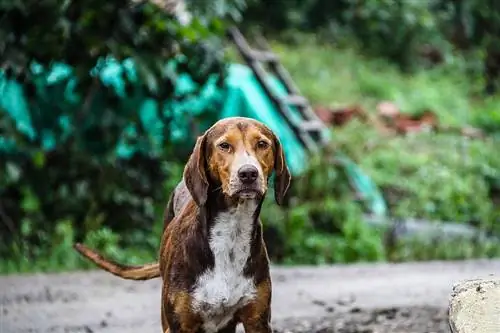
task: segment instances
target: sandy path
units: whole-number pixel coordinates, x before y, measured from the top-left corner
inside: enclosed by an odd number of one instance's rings
[[[446,308],[453,283],[461,279],[483,277],[500,273],[500,260],[492,261],[480,261],[397,264],[370,264],[313,268],[309,267],[283,268],[273,267],[273,326],[280,331],[327,332],[407,332],[448,332],[446,325]],[[0,277],[0,333],[20,332],[18,333],[100,332],[105,333],[160,332],[159,312],[160,280],[143,282],[125,281],[103,272],[95,271],[74,273]]]

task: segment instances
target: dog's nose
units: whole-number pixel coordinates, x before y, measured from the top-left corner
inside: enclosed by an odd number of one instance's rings
[[[256,167],[252,165],[243,165],[238,171],[238,176],[241,182],[245,184],[250,184],[254,182],[257,179],[258,175],[258,171]]]

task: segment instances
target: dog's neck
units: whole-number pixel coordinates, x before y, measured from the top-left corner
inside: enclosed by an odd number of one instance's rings
[[[244,199],[230,198],[223,193],[222,190],[219,189],[214,191],[210,191],[206,204],[202,207],[200,207],[200,213],[205,216],[209,225],[219,214],[224,213],[234,214],[242,218],[249,219],[255,222],[260,214],[262,204],[264,197],[253,199]]]
[[[212,225],[209,231],[210,239],[211,242],[218,238],[223,239],[225,243],[237,242],[248,243],[248,247],[252,241],[253,232],[255,224],[255,213],[259,202],[252,200],[241,202],[234,206],[230,207],[226,210],[217,212],[213,217]]]
[[[224,215],[231,219],[234,219],[238,221],[247,221],[252,226],[256,218],[256,214],[259,204],[258,200],[243,200],[238,202],[234,205],[227,208],[227,210],[219,212],[216,218],[220,218],[220,216]]]
[[[253,200],[238,200],[229,198],[220,191],[214,191],[208,198],[206,203],[199,211],[199,215],[202,228],[207,241],[213,238],[213,228],[217,225],[220,229],[223,224],[225,229],[233,228],[232,232],[240,231],[244,229],[248,231],[251,245],[256,245],[255,242],[259,240],[259,235],[260,226],[259,217],[263,200],[263,197]]]
[[[209,210],[211,216],[207,230],[207,244],[213,259],[213,265],[197,278],[193,296],[195,300],[195,305],[198,309],[202,309],[206,316],[206,322],[204,328],[206,332],[218,332],[232,316],[231,312],[217,321],[210,320],[214,317],[221,317],[220,309],[234,309],[229,311],[234,311],[248,302],[256,292],[253,277],[248,272],[249,263],[259,243],[260,227],[257,221],[261,203],[260,200],[245,200],[229,205],[215,207],[208,205],[214,210]]]

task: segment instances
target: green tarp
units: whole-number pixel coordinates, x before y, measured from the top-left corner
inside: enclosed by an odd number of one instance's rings
[[[264,93],[259,84],[248,67],[238,64],[230,64],[224,88],[220,89],[215,84],[216,78],[211,79],[203,88],[200,94],[193,98],[189,98],[182,101],[164,103],[164,107],[168,109],[174,120],[173,128],[170,134],[173,141],[182,142],[189,140],[190,134],[187,119],[201,114],[207,110],[215,110],[219,114],[214,114],[212,118],[217,119],[234,116],[244,116],[257,119],[265,123],[276,132],[282,142],[292,173],[299,173],[305,167],[306,153],[303,147]],[[158,116],[158,104],[155,100],[142,96],[126,96],[122,77],[123,72],[135,81],[136,77],[133,64],[129,59],[122,63],[107,61],[98,73],[104,84],[112,87],[122,99],[120,106],[135,107],[139,113],[143,125],[154,143],[153,147],[159,147],[163,139]],[[50,132],[35,133],[30,119],[27,102],[19,83],[12,80],[7,80],[0,72],[0,108],[4,110],[14,118],[19,129],[31,137],[41,135],[44,149],[49,150],[53,148],[55,143]],[[76,81],[72,77],[71,69],[63,64],[55,64],[44,77],[46,87],[56,86],[64,82],[64,88],[50,93],[51,103],[59,104],[68,103],[75,106],[81,103],[80,97],[75,94],[74,87]],[[176,90],[177,94],[187,94],[194,88],[194,83],[186,76],[180,76],[177,81]],[[117,155],[121,157],[127,157],[131,155],[134,149],[123,142],[117,146]],[[284,89],[276,79],[270,77],[269,81],[272,87],[279,96],[285,94]],[[2,138],[0,146],[7,150],[8,138]],[[50,103],[46,103],[47,108],[43,112],[51,112]],[[99,100],[92,107],[99,108]],[[129,134],[133,132],[133,128],[128,128]],[[208,128],[209,123],[201,125]],[[41,71],[35,67],[34,72]],[[323,135],[329,135],[327,130]]]
[[[131,95],[126,95],[123,75],[127,76],[133,83],[138,81],[132,60],[126,60],[122,63],[110,60],[99,65],[100,70],[92,73],[99,76],[104,84],[114,90],[121,99],[116,107],[116,112],[138,112],[141,121],[152,142],[152,150],[158,150],[163,141],[161,125],[159,118],[159,102],[140,93],[135,93]],[[32,108],[49,117],[55,108],[69,108],[77,111],[83,102],[81,97],[75,93],[76,80],[69,66],[56,63],[46,72],[42,72],[41,66],[33,66],[32,73],[41,73],[37,79],[37,87],[39,92],[36,98],[32,100]],[[188,121],[188,117],[196,117],[208,110],[215,110],[223,104],[224,92],[216,88],[214,76],[203,88],[200,93],[193,97],[186,98],[181,101],[163,101],[163,110],[173,118],[169,139],[179,143],[183,143],[191,138]],[[55,144],[52,133],[48,129],[36,134],[33,127],[26,97],[19,83],[14,80],[8,80],[0,71],[0,109],[6,111],[15,121],[19,130],[32,138],[41,135],[42,143],[42,149],[47,150],[53,149]],[[181,95],[188,95],[196,86],[188,76],[180,76],[177,81],[176,94]],[[126,144],[124,140],[118,144],[116,151],[118,157],[127,158],[138,148]],[[103,101],[97,96],[94,100],[90,114],[94,116],[96,121],[100,121],[99,114],[103,107]],[[13,149],[12,143],[6,138],[0,138],[0,149]],[[135,129],[131,126],[124,132],[124,137],[133,135]],[[64,118],[59,120],[63,128],[67,128]],[[213,114],[212,118],[217,119],[219,114]]]

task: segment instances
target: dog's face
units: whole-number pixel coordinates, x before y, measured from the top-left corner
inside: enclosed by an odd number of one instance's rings
[[[288,188],[290,183],[290,175],[279,140],[271,130],[258,121],[248,118],[235,117],[221,120],[216,123],[202,136],[198,138],[195,148],[185,168],[184,177],[187,187],[196,203],[200,206],[206,202],[209,189],[220,189],[225,196],[232,199],[245,200],[251,200],[263,197],[267,191],[268,180],[273,171],[276,171],[275,191],[276,201],[281,204]]]
[[[263,196],[267,189],[267,180],[274,167],[273,138],[261,125],[248,122],[233,122],[222,127],[219,133],[214,133],[214,140],[210,140],[211,146],[209,150],[211,152],[208,162],[208,169],[210,174],[210,178],[215,180],[219,183],[224,194],[232,198],[236,196],[243,199],[254,199],[259,196]]]

